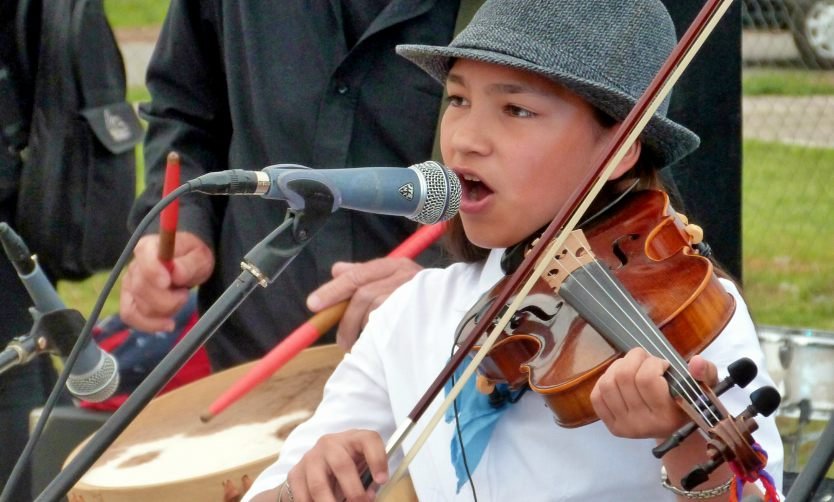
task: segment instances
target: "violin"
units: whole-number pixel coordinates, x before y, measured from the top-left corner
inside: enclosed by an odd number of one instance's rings
[[[690,237],[681,221],[671,210],[666,193],[650,190],[626,195],[588,227],[569,238],[563,250],[553,258],[549,270],[537,282],[479,367],[480,378],[492,384],[507,383],[512,391],[527,385],[544,396],[560,427],[578,427],[597,420],[588,397],[598,378],[614,360],[633,347],[642,346],[655,356],[667,358],[649,338],[656,330],[642,331],[621,336],[604,327],[599,330],[590,325],[588,319],[599,319],[598,309],[613,316],[610,322],[633,328],[646,315],[684,360],[702,351],[728,323],[735,309],[734,299],[720,284],[709,259],[695,253],[690,246]],[[503,285],[502,280],[476,303],[458,327],[457,340],[462,341],[482,319],[483,312],[494,302],[496,293]],[[631,299],[623,299],[622,287],[630,293]],[[632,300],[642,312],[634,314]],[[612,301],[619,296],[625,305]]]
[[[559,426],[578,427],[598,420],[589,399],[593,387],[612,362],[632,348],[640,347],[672,364],[665,376],[675,399],[688,415],[714,438],[709,464],[697,468],[682,482],[687,489],[700,483],[722,462],[730,459],[742,465],[746,472],[756,472],[765,466],[752,447],[756,414],[769,415],[780,404],[776,389],[759,390],[749,411],[734,419],[724,408],[713,391],[694,380],[688,372],[686,360],[705,349],[721,332],[735,312],[735,301],[719,282],[711,261],[694,248],[697,233],[671,208],[667,194],[657,190],[629,192],[580,230],[575,230],[545,269],[478,367],[479,390],[488,394],[497,383],[506,383],[512,391],[526,386],[543,396]],[[494,303],[503,279],[477,302],[458,326],[457,341],[465,340],[480,323],[497,321],[483,315]],[[735,383],[744,386],[755,376],[755,365],[747,359],[740,370],[730,371]],[[654,452],[659,457],[674,446],[668,443]],[[725,383],[721,393],[732,385]]]

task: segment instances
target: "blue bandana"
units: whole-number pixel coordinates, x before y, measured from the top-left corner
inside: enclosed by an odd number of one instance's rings
[[[489,396],[483,394],[475,388],[475,379],[471,377],[455,400],[458,412],[457,417],[460,433],[460,437],[456,433],[451,442],[451,460],[457,476],[457,493],[468,480],[466,464],[470,472],[474,471],[481,459],[496,424],[503,412],[508,408],[507,404],[496,407],[491,404]],[[464,369],[472,360],[472,356],[467,356],[444,387],[445,395],[449,394],[453,386],[459,379]],[[455,409],[451,407],[445,412],[445,421],[450,424],[455,418]],[[504,393],[508,392],[506,384],[501,384],[495,388]]]

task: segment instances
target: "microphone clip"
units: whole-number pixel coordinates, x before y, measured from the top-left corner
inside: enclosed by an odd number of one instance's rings
[[[335,207],[333,194],[325,184],[310,180],[293,181],[294,189],[303,201],[301,209],[289,207],[284,221],[245,255],[241,267],[256,278],[260,286],[267,287],[301,251],[326,222]]]
[[[27,335],[19,336],[10,341],[0,355],[0,374],[15,366],[26,364],[39,355],[45,353],[54,353],[58,355],[65,356],[71,351],[76,340],[85,323],[85,319],[77,310],[69,309],[61,309],[37,315],[30,331]]]

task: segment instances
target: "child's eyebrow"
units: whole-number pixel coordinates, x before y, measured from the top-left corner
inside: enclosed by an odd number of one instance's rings
[[[449,83],[453,83],[461,85],[464,85],[464,81],[463,77],[457,74],[450,73],[447,75],[446,82]]]
[[[550,95],[551,93],[544,89],[537,86],[526,83],[519,83],[513,82],[511,83],[497,83],[489,84],[486,88],[487,93],[494,94],[518,94],[527,93],[541,95]],[[466,84],[464,77],[458,74],[450,73],[447,77],[447,83],[452,83],[465,86]]]
[[[492,94],[520,94],[524,93],[531,94],[545,95],[549,94],[545,90],[533,85],[514,83],[495,83],[487,86],[487,93]]]

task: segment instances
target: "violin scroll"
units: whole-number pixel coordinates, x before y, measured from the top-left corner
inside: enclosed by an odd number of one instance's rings
[[[691,490],[708,479],[710,474],[724,462],[732,462],[736,472],[747,478],[756,479],[760,470],[764,468],[765,461],[754,448],[752,434],[758,427],[754,419],[756,415],[768,416],[779,407],[781,397],[774,387],[763,387],[751,393],[751,405],[736,417],[728,414],[716,397],[736,385],[744,388],[755,376],[757,371],[754,362],[744,357],[729,366],[730,375],[716,385],[714,389],[704,388],[705,398],[702,402],[711,404],[695,409],[685,404],[681,404],[684,409],[693,419],[652,450],[655,457],[660,458],[672,449],[678,446],[697,428],[701,428],[707,435],[707,447],[708,461],[693,468],[681,481],[681,486],[686,490]]]

